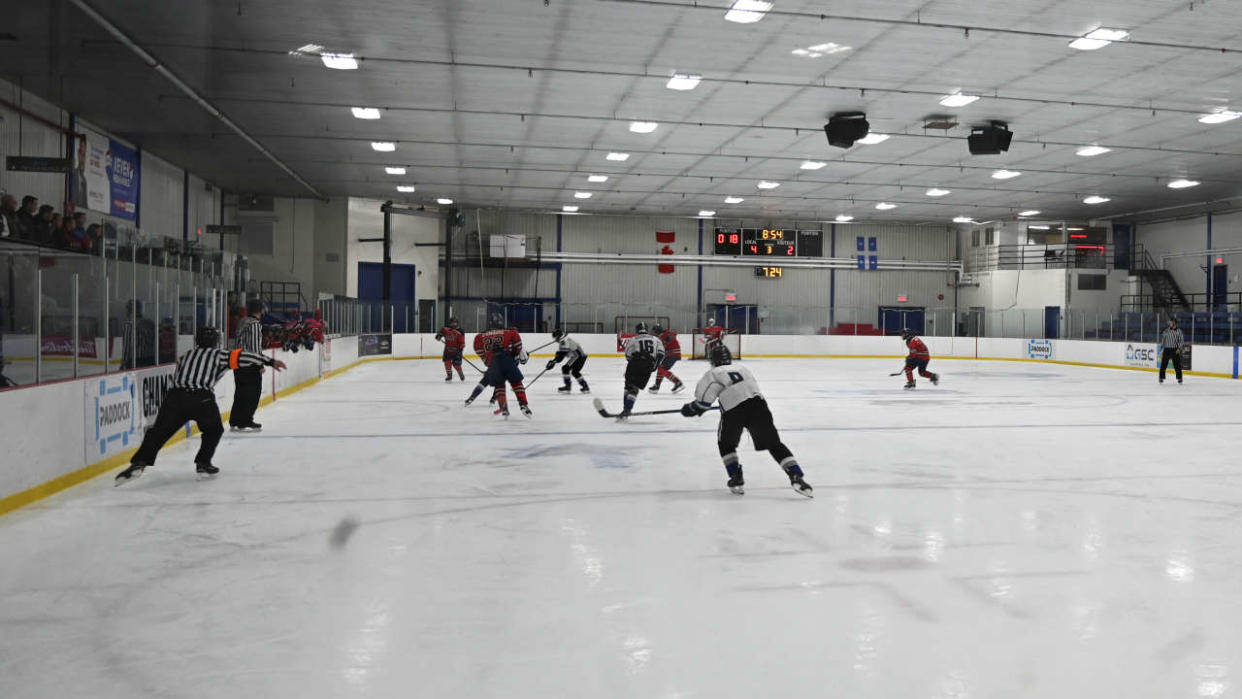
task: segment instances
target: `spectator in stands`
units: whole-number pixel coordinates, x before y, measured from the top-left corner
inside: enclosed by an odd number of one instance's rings
[[[83,249],[87,238],[86,227],[87,225],[85,212],[74,212],[72,219],[73,223],[70,236],[70,242],[72,248],[79,249]]]
[[[72,218],[66,217],[56,213],[53,218],[53,223],[50,241],[51,245],[58,248],[69,249],[71,244]]]
[[[35,231],[37,240],[42,244],[51,244],[55,215],[54,208],[50,205],[41,205],[36,218]]]
[[[16,198],[7,193],[0,196],[0,219],[3,219],[2,223],[3,229],[0,233],[3,237],[20,238],[26,237],[23,233],[23,229],[19,224],[19,220],[17,216],[18,210]]]
[[[98,249],[98,246],[101,245],[102,237],[102,225],[97,224],[90,224],[86,229],[86,238],[84,242],[84,250],[90,251]]]
[[[38,240],[38,221],[37,216],[39,209],[38,198],[30,195],[26,195],[22,199],[21,207],[17,213],[17,217],[20,225],[24,230],[27,238],[34,240]]]

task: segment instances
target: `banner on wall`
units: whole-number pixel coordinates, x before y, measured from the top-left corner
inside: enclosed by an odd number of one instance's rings
[[[135,434],[141,423],[137,391],[133,376],[128,373],[103,377],[97,381],[84,381],[85,401],[85,446],[86,462],[91,463],[131,447]]]
[[[1029,359],[1049,360],[1053,359],[1054,352],[1053,341],[1045,339],[1037,340],[1033,339],[1028,341],[1027,353]]]
[[[73,171],[70,183],[70,196],[75,206],[131,221],[137,221],[140,180],[140,159],[137,151],[103,134],[86,127],[79,126],[78,144],[74,154]]]
[[[358,336],[358,354],[360,357],[365,356],[392,355],[392,334],[364,334]]]
[[[1156,345],[1146,344],[1126,343],[1124,350],[1124,364],[1128,366],[1147,367],[1156,368],[1159,356],[1159,347]]]

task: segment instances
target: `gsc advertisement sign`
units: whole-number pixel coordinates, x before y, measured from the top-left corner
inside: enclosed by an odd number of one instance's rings
[[[1159,357],[1159,349],[1157,345],[1141,344],[1126,344],[1124,361],[1125,365],[1130,366],[1156,368]]]

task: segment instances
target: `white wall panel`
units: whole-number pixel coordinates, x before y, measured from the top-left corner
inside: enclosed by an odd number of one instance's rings
[[[63,133],[37,121],[4,107],[0,108],[0,162],[8,156],[65,157],[65,137]],[[65,176],[61,174],[11,172],[0,168],[0,188],[18,199],[19,205],[23,196],[30,195],[37,197],[41,204],[51,205],[61,212],[65,201]],[[68,124],[68,118],[55,107],[7,82],[0,81],[0,95],[14,104],[20,104],[28,111],[55,123]]]
[[[184,171],[177,167],[143,150],[141,154],[141,177],[139,199],[141,229],[145,235],[181,239],[183,230],[184,190]]]

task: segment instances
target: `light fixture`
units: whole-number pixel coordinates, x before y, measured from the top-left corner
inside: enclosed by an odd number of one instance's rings
[[[621,162],[626,161],[630,157],[629,153],[611,152],[607,154],[606,159],[610,161],[617,161]]]
[[[1083,203],[1090,205],[1105,203],[1111,200],[1110,198],[1104,197],[1097,195],[1092,195],[1083,199]]]
[[[773,6],[773,2],[762,0],[735,0],[725,15],[724,20],[742,24],[752,23],[760,21]]]
[[[591,175],[587,177],[589,183],[601,183],[606,182],[609,178],[605,175]]]
[[[1100,27],[1070,42],[1069,46],[1074,49],[1086,51],[1095,50],[1102,48],[1115,41],[1121,41],[1129,38],[1129,32],[1124,30],[1112,29]]]
[[[964,94],[959,91],[953,94],[945,96],[939,100],[939,104],[946,107],[960,107],[968,105],[978,100],[979,96],[970,95]]]
[[[1003,169],[994,171],[991,175],[992,179],[1003,180],[1011,179],[1021,175],[1022,172]]]
[[[1027,210],[1025,211],[1018,212],[1018,216],[1023,217],[1027,217],[1036,216],[1042,212],[1038,210]]]
[[[1030,225],[1027,230],[1050,230],[1050,226],[1046,225]]]
[[[406,168],[402,167],[393,167],[385,167],[385,172],[390,175],[402,175],[406,174]]]
[[[745,198],[733,196],[727,196],[724,200],[725,203],[730,204],[738,204],[743,202]]]
[[[651,133],[657,129],[659,125],[657,122],[652,122],[634,121],[629,123],[629,130],[635,133],[644,134]]]
[[[1201,116],[1198,121],[1205,124],[1216,124],[1228,122],[1238,118],[1242,116],[1242,112],[1237,112],[1222,108],[1216,110],[1211,113]]]
[[[761,181],[756,185],[758,189],[767,190],[774,189],[780,186],[780,183],[768,181]]]
[[[851,50],[852,47],[837,44],[833,42],[829,42],[802,48],[797,48],[790,51],[794,55],[807,58],[818,58],[827,55],[831,55]]]
[[[1169,182],[1167,186],[1172,189],[1180,189],[1198,186],[1201,182],[1187,179],[1178,179]]]
[[[835,221],[843,223],[851,221],[855,218],[852,215],[840,214],[835,217]]]
[[[896,204],[885,202],[880,202],[875,205],[876,210],[888,210],[892,209],[897,208]]]
[[[371,142],[371,146],[374,151],[381,152],[392,152],[396,150],[396,144],[392,142]]]
[[[701,76],[696,75],[674,74],[665,85],[669,89],[683,91],[691,90],[698,86],[701,80]]]
[[[956,216],[953,220],[954,223],[975,223],[971,217],[962,215],[964,216]]]
[[[574,197],[578,199],[588,199],[592,197],[592,193],[590,192],[578,191],[574,193]]]
[[[1112,151],[1109,148],[1096,145],[1087,146],[1081,147],[1076,151],[1076,155],[1084,157],[1091,157]]]
[[[866,145],[874,145],[885,141],[889,139],[891,135],[878,133],[868,133],[867,135],[857,140],[856,143]]]
[[[352,107],[351,111],[354,117],[359,119],[372,120],[381,118],[381,114],[379,108],[363,107]]]
[[[398,185],[396,188],[398,192],[407,193],[411,193],[416,191],[416,187],[409,185]]]
[[[800,169],[805,170],[818,170],[826,166],[827,162],[806,160],[801,163]]]
[[[288,52],[291,55],[318,54],[323,51],[325,47],[317,44],[307,44]]]
[[[933,197],[940,197],[945,196],[951,193],[951,190],[933,187],[925,191],[926,196]]]
[[[454,204],[453,199],[449,198],[437,198],[437,204],[441,205],[445,205],[445,206]]]
[[[698,214],[699,217],[703,217],[705,218],[709,217],[713,217],[717,214],[714,210],[701,210]]]
[[[358,67],[358,62],[352,53],[345,53],[341,54],[325,52],[321,54],[321,59],[323,63],[327,68],[339,70],[356,70]]]
[[[575,213],[579,211],[579,206],[573,205],[562,205],[562,211],[566,213]]]

